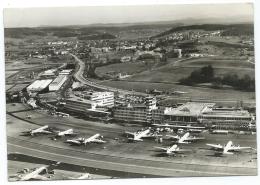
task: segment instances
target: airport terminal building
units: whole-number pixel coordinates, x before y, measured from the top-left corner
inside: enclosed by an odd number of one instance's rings
[[[121,106],[114,107],[112,113],[114,120],[119,120],[131,122],[156,123],[164,123],[176,125],[184,125],[205,126],[210,128],[221,129],[240,129],[243,127],[245,128],[254,121],[254,118],[248,111],[241,108],[222,108],[216,107],[215,103],[188,102],[175,108],[167,107],[160,107],[156,106],[156,99],[151,97],[147,97],[145,104]]]
[[[64,107],[67,111],[78,113],[86,115],[97,116],[106,116],[110,113],[103,110],[97,109],[97,103],[94,101],[80,98],[76,97],[72,97],[68,99],[67,98]]]
[[[171,124],[203,124],[203,126],[212,127],[219,129],[238,129],[245,125],[250,124],[254,119],[252,115],[246,110],[239,108],[219,108],[215,106],[215,103],[204,103],[192,102],[188,102],[178,107],[170,109],[165,109],[164,116],[164,122]]]
[[[103,107],[113,107],[114,105],[114,92],[94,92],[85,91],[82,95],[84,99],[86,99],[96,102],[98,106]]]
[[[78,112],[84,112],[84,113],[88,111],[86,110],[92,109],[93,111],[96,107],[98,105],[94,102],[93,101],[80,98],[72,97],[73,98],[66,99],[66,103],[64,107],[68,110]]]
[[[146,97],[145,104],[141,104],[133,105],[129,104],[126,106],[118,106],[113,108],[112,114],[114,119],[119,120],[131,122],[137,122],[148,123],[156,121],[162,121],[163,116],[164,112],[164,109],[160,109],[162,108],[156,106],[156,99],[153,97],[149,97]]]

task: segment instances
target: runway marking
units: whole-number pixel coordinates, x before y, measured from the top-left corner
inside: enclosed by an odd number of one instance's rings
[[[39,149],[34,149],[17,145],[9,143],[7,144],[9,145],[20,148],[37,152],[39,152],[56,156],[68,158],[79,160],[94,162],[102,163],[106,163],[114,165],[119,165],[125,167],[133,167],[149,169],[158,170],[165,170],[171,172],[175,172],[179,171],[180,172],[201,173],[215,175],[231,175],[235,176],[240,175],[244,175],[242,174],[230,173],[212,172],[206,172],[195,170],[191,170],[173,169],[166,168],[154,167],[146,166],[130,164],[126,164],[118,163],[107,161],[101,161],[90,159],[85,159],[85,158],[69,156],[61,154],[53,153],[45,151],[37,150]],[[136,173],[138,172],[134,171],[132,171]],[[145,171],[141,172],[144,173],[144,172]],[[244,174],[247,175],[249,174]]]

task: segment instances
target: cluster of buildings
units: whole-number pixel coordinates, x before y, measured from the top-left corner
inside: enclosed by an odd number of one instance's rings
[[[222,129],[240,129],[243,125],[251,123],[254,121],[254,117],[246,110],[239,108],[220,108],[216,107],[215,103],[208,103],[188,102],[182,105],[175,108],[167,107],[157,107],[155,98],[147,97],[145,105],[141,106],[136,105],[130,106],[121,106],[113,108],[113,118],[115,119],[131,121],[137,122],[154,123],[180,124],[187,124],[202,125],[215,128]]]
[[[57,69],[50,69],[45,71],[39,75],[41,79],[36,80],[26,88],[27,92],[34,93],[36,93],[44,90],[49,91],[57,91],[61,89],[61,88],[68,79],[72,71],[72,69],[66,69],[59,72],[57,72]]]
[[[151,124],[154,123],[164,123],[178,125],[188,124],[197,126],[200,125],[220,129],[241,129],[245,125],[251,124],[254,120],[254,118],[248,111],[241,108],[220,108],[215,105],[215,103],[210,103],[188,102],[174,108],[157,106],[156,98],[151,96],[146,97],[144,103],[115,104],[115,97],[113,92],[84,92],[79,95],[79,94],[66,100],[65,108],[68,110],[85,114],[91,114],[95,116],[106,116],[110,115],[111,118],[117,121],[141,123]],[[108,108],[106,109],[98,109],[100,108]]]
[[[215,31],[183,31],[175,32],[166,37],[166,40],[193,40],[205,37],[220,37],[223,31],[217,30]]]

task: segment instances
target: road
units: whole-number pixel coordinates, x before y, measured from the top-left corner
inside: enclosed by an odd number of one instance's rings
[[[107,91],[118,92],[122,94],[132,94],[143,95],[147,95],[147,94],[139,92],[131,91],[120,89],[115,88],[102,85],[98,84],[87,79],[83,76],[85,68],[85,63],[75,55],[74,54],[70,54],[78,63],[79,66],[78,71],[75,72],[74,76],[77,80],[83,84],[99,89]]]

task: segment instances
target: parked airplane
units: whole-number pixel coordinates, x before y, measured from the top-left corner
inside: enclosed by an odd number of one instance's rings
[[[61,163],[59,162],[56,163],[48,166],[44,166],[37,168],[31,172],[24,175],[23,176],[19,175],[15,176],[19,179],[18,180],[22,181],[33,180],[50,180],[49,178],[41,175],[42,174],[46,174],[53,170],[55,166],[56,168],[56,166]]]
[[[76,180],[74,179],[80,180],[87,179],[91,179],[91,175],[88,173],[84,173],[86,174],[83,174],[78,177],[68,177],[69,179],[73,179]]]
[[[164,124],[153,124],[153,126],[162,127],[173,128],[177,129],[181,128],[186,129],[204,129],[206,128],[202,126],[198,126],[184,125],[178,125]]]
[[[98,138],[100,138],[104,137],[99,134],[96,134],[92,136],[86,139],[87,138],[80,138],[68,140],[66,142],[68,143],[80,145],[82,144],[87,145],[89,143],[105,143],[107,142]]]
[[[33,136],[36,134],[51,134],[52,132],[47,130],[45,130],[49,128],[48,125],[45,125],[45,126],[32,130],[31,128],[29,131],[23,132],[29,134]]]
[[[67,129],[69,130],[62,131],[58,131],[56,135],[56,137],[70,136],[73,136],[77,134],[72,130],[74,129]]]
[[[128,138],[129,140],[136,141],[143,141],[142,137],[143,138],[152,138],[152,137],[156,138],[162,136],[162,135],[155,134],[151,133],[151,129],[149,128],[147,129],[142,131],[132,132],[124,132],[127,134],[133,136],[133,138]]]
[[[188,132],[186,133],[181,137],[177,135],[178,136],[166,135],[166,136],[170,138],[176,139],[177,140],[176,143],[180,143],[187,144],[192,142],[193,141],[206,139],[204,137],[200,137],[190,136],[190,133]]]
[[[175,143],[174,145],[166,148],[162,147],[155,147],[153,148],[159,149],[165,151],[166,154],[169,155],[179,153],[190,151],[192,150],[190,150],[180,149]]]
[[[171,92],[171,94],[176,95],[180,95],[187,94],[189,92],[179,91],[175,91]]]
[[[206,144],[206,145],[211,147],[212,148],[216,150],[220,150],[222,152],[219,154],[235,154],[232,152],[228,152],[231,151],[237,151],[245,149],[252,149],[252,147],[242,147],[238,145],[237,146],[233,145],[233,142],[231,141],[227,141],[229,142],[225,145],[217,144]]]

